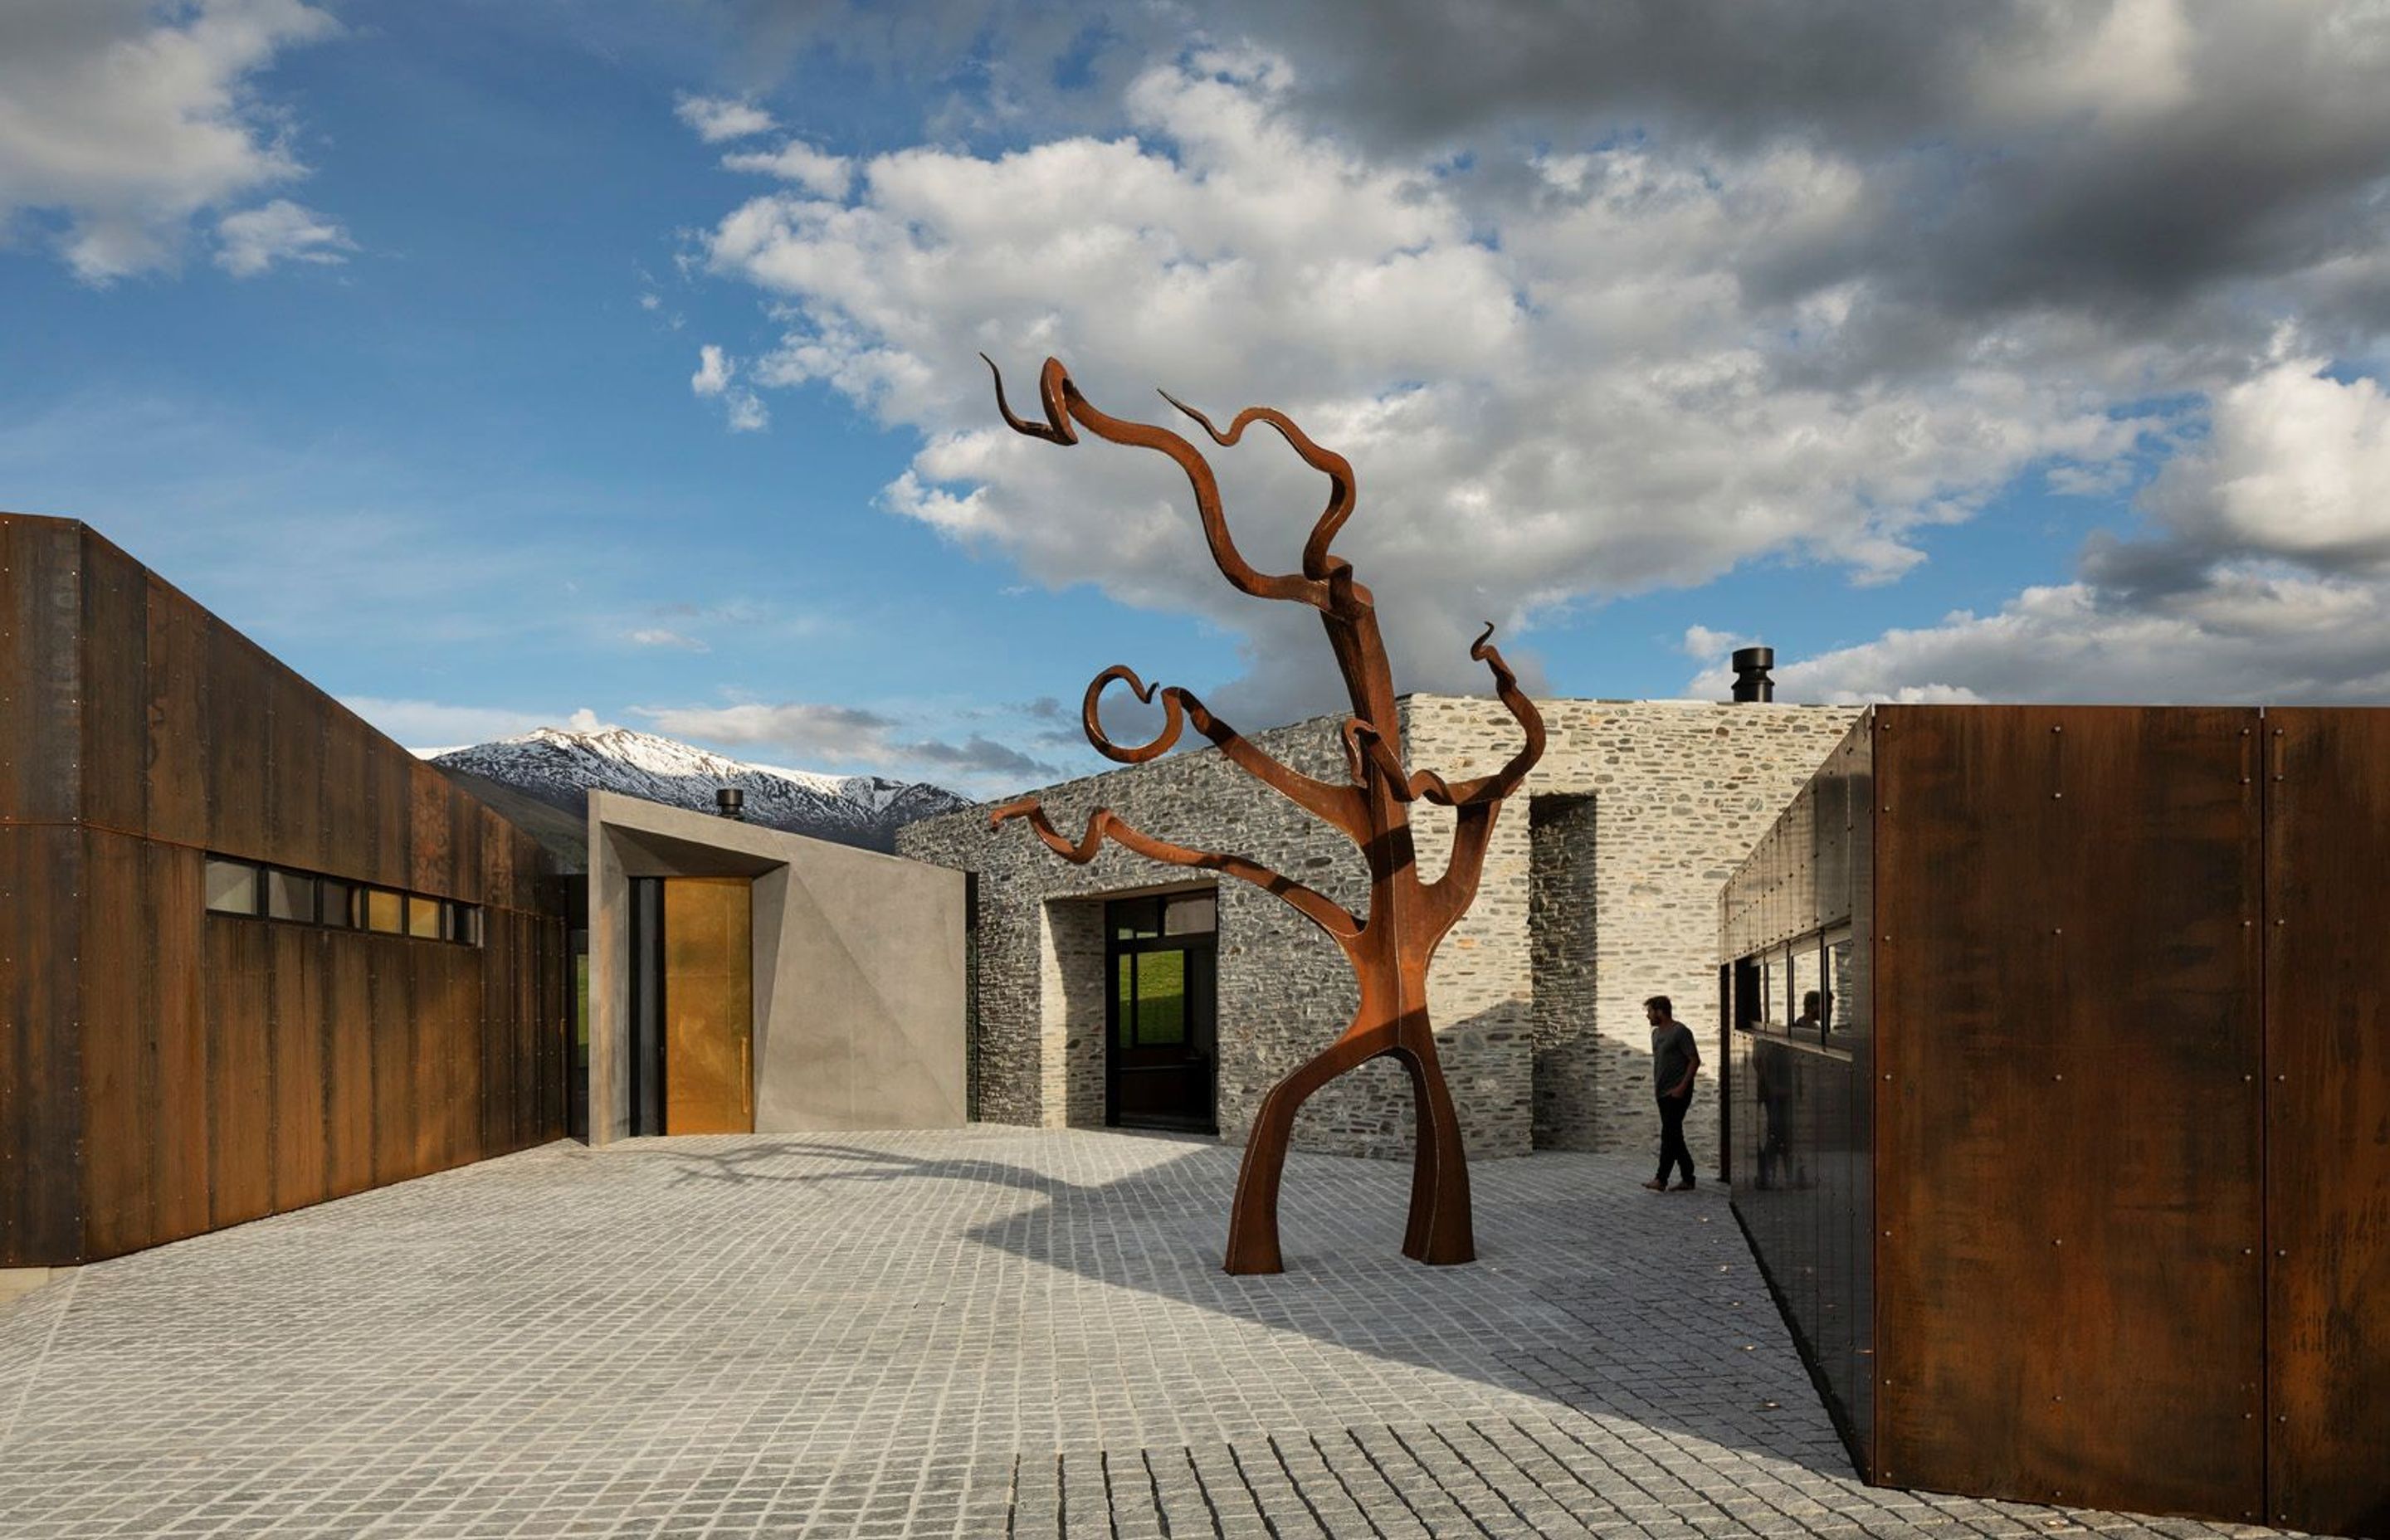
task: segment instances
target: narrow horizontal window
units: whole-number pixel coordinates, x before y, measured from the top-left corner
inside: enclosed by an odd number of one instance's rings
[[[207,911],[477,946],[482,944],[484,922],[480,906],[459,901],[369,885],[347,879],[211,854],[204,862],[203,887]]]
[[[205,862],[205,907],[212,912],[254,916],[258,911],[258,869],[250,864],[211,857]]]
[[[313,923],[316,920],[317,883],[313,876],[278,869],[269,869],[265,874],[265,911],[267,918]]]

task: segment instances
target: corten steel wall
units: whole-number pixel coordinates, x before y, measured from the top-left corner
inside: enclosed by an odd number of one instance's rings
[[[2390,711],[2272,709],[2266,714],[2267,894],[2266,957],[2268,1487],[2274,1521],[2326,1533],[2390,1537],[2390,947],[2385,947],[2384,874],[2390,872]]]
[[[2261,825],[2255,710],[1940,706],[1876,712],[1877,1401],[1872,1474],[1879,1482],[2146,1511],[2256,1517],[2262,1490]]]
[[[1732,1168],[1737,1212],[1845,1437],[1857,1448],[1867,1447],[1874,1409],[1873,1308],[1870,954],[1857,930],[1872,907],[1872,724],[1862,718],[1758,844],[1721,897],[1722,956],[1735,958],[1840,926],[1854,927],[1853,972],[1827,1042],[1732,1030],[1734,998],[1727,996],[1721,1060],[1730,1066]],[[1764,1107],[1758,1093],[1763,1069],[1777,1092]],[[1764,1163],[1761,1145],[1772,1136],[1777,1144]]]
[[[0,515],[0,1267],[88,1262],[561,1136],[568,967],[563,923],[538,902],[546,860],[531,840],[91,531],[74,521]],[[202,866],[209,852],[482,905],[482,947],[206,913]]]
[[[1845,888],[1857,943],[1849,1080],[1873,1096],[1872,1148],[1860,1096],[1847,1122],[1873,1185],[1872,1251],[1852,1253],[1853,1322],[1871,1271],[1874,1400],[1832,1363],[1832,1204],[1757,1187],[1751,1046],[1737,1059],[1736,1204],[1872,1481],[1991,1495],[2269,1521],[2337,1534],[2390,1534],[2390,1335],[2375,1308],[2390,1285],[2390,968],[2379,944],[2382,872],[2390,861],[2390,712],[2206,708],[1881,707],[1729,884],[1721,913],[1728,957],[1831,922]],[[1838,1113],[1831,1077],[1802,1080],[1802,1136]],[[1850,841],[1837,853],[1829,835],[1838,775]]]

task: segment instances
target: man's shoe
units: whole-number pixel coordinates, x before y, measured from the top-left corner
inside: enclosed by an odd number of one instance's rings
[[[1667,1189],[1673,1191],[1682,1191],[1692,1190],[1696,1184],[1692,1179],[1687,1179],[1677,1183],[1674,1187]]]
[[[1666,1185],[1663,1179],[1655,1179],[1640,1184],[1645,1188],[1655,1191],[1666,1191]]]

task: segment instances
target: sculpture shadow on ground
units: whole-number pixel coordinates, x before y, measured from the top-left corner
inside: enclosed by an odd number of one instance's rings
[[[1654,1195],[1639,1187],[1640,1158],[1561,1153],[1476,1163],[1480,1255],[1474,1265],[1430,1268],[1398,1256],[1388,1243],[1401,1235],[1408,1163],[1293,1151],[1284,1195],[1286,1272],[1234,1277],[1218,1266],[1239,1149],[1179,1136],[1084,1131],[1086,1137],[1151,1146],[1155,1157],[1084,1182],[1068,1174],[1083,1161],[1065,1145],[1051,1170],[1000,1157],[919,1156],[865,1136],[767,1136],[714,1149],[643,1145],[628,1154],[670,1164],[674,1187],[805,1190],[864,1184],[968,1183],[1011,1189],[1023,1200],[967,1227],[966,1240],[1100,1285],[1165,1299],[1410,1369],[1430,1371],[1608,1421],[1679,1433],[1843,1479],[1851,1475],[1757,1267],[1719,1187],[1691,1195]],[[1027,1131],[986,1131],[989,1145],[1009,1144]]]

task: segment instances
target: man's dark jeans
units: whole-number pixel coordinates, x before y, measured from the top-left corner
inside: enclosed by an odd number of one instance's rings
[[[1672,1167],[1681,1162],[1683,1182],[1690,1184],[1694,1181],[1693,1162],[1683,1135],[1683,1124],[1692,1098],[1690,1091],[1679,1097],[1658,1096],[1657,1101],[1662,1125],[1662,1139],[1659,1170],[1655,1180],[1664,1183],[1668,1180]]]

